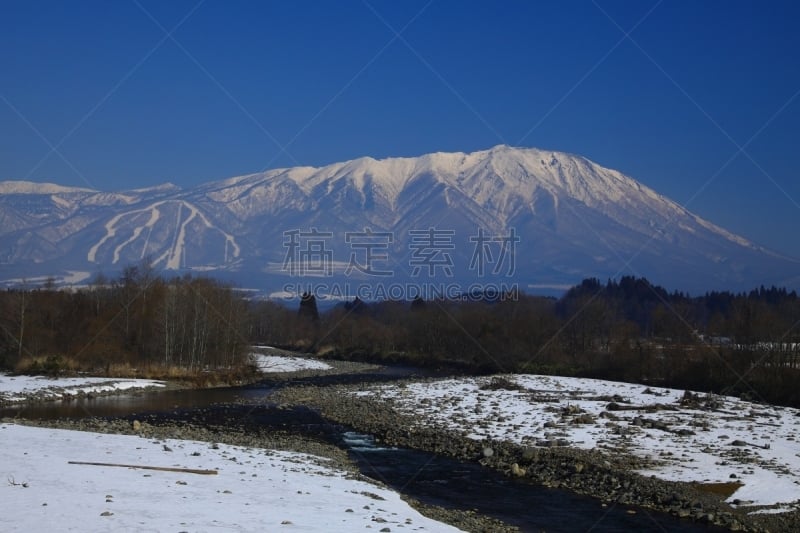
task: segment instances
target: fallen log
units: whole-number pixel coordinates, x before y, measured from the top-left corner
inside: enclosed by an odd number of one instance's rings
[[[151,470],[172,472],[187,473],[205,475],[215,475],[219,472],[215,470],[192,469],[173,467],[163,467],[143,465],[122,464],[114,463],[93,462],[73,461],[68,461],[68,464],[97,466],[116,467]]]

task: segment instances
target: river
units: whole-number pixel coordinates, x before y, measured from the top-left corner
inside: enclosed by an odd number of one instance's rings
[[[519,527],[521,531],[573,532],[578,531],[611,532],[647,531],[686,532],[725,531],[720,528],[691,522],[650,510],[611,505],[603,506],[599,500],[510,478],[476,463],[459,461],[429,453],[407,449],[381,446],[373,437],[327,420],[311,409],[301,407],[289,409],[279,407],[270,402],[270,393],[284,383],[266,382],[246,387],[169,391],[102,397],[0,409],[0,418],[17,416],[33,419],[108,417],[143,420],[155,425],[185,422],[207,426],[282,431],[330,443],[344,449],[364,474],[422,502],[443,507],[475,511]],[[394,369],[379,373],[309,378],[303,381],[319,385],[348,382],[391,380],[412,375],[413,369]]]

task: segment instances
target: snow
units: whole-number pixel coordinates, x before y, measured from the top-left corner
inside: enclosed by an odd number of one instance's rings
[[[70,284],[74,285],[83,282],[91,277],[91,273],[84,271],[67,271],[67,274],[63,276],[63,283]]]
[[[104,434],[6,424],[0,424],[0,480],[0,498],[3,502],[0,525],[2,531],[88,531],[111,530],[136,531],[216,531],[350,531],[369,528],[411,531],[450,532],[458,529],[424,517],[404,502],[396,492],[367,481],[354,479],[352,474],[335,467],[328,459],[300,453],[171,439],[158,441],[137,436]],[[53,394],[123,390],[136,387],[163,386],[162,382],[132,379],[116,380],[89,377],[53,379],[0,374],[0,401],[19,401],[33,393]],[[260,364],[272,372],[329,367],[323,363],[302,358],[259,355]],[[217,471],[212,476],[189,472],[69,463],[90,462],[147,467]]]
[[[421,425],[465,431],[472,440],[504,440],[528,446],[546,445],[545,440],[585,449],[603,449],[611,453],[625,451],[653,462],[641,474],[675,481],[713,483],[743,483],[727,501],[738,500],[740,505],[778,505],[784,510],[800,505],[800,419],[800,410],[743,401],[732,397],[699,395],[699,401],[680,405],[685,391],[608,381],[537,375],[502,376],[522,390],[482,390],[491,377],[454,379],[409,384],[403,388],[376,385],[366,391],[357,393],[390,402],[403,413],[415,416]],[[580,423],[574,419],[585,412],[591,421]],[[623,409],[606,410],[612,401]]]
[[[181,190],[182,188],[170,182],[166,182],[161,184],[153,186],[133,189],[127,192],[139,194],[149,193],[156,192],[176,192]]]
[[[332,368],[329,364],[315,359],[301,357],[281,355],[267,355],[260,353],[255,353],[250,355],[260,371],[267,373],[279,373],[292,372],[304,370],[328,370]],[[274,350],[274,348],[266,346],[261,346],[256,348],[268,350]]]
[[[74,377],[52,378],[41,376],[34,376],[20,375],[16,376],[0,373],[0,403],[15,402],[23,401],[34,395],[43,399],[58,399],[67,394],[71,395],[118,391],[156,387],[165,387],[165,382],[146,379],[119,379],[100,377]]]
[[[613,276],[619,267],[627,265],[665,284],[674,283],[682,290],[745,287],[744,271],[763,273],[755,285],[771,280],[784,285],[796,265],[690,213],[679,205],[621,173],[572,154],[532,148],[499,146],[470,153],[433,153],[416,157],[375,159],[366,157],[319,167],[279,169],[213,182],[184,191],[168,187],[118,193],[67,194],[73,189],[53,189],[47,200],[31,198],[10,210],[10,228],[29,231],[24,244],[11,247],[18,252],[6,277],[30,277],[24,266],[28,260],[39,263],[37,271],[54,270],[62,264],[111,266],[152,256],[157,266],[173,269],[200,267],[229,272],[239,279],[272,263],[283,256],[281,231],[298,228],[311,212],[317,225],[340,239],[345,233],[369,227],[377,231],[395,231],[397,250],[407,245],[407,230],[445,223],[438,214],[447,206],[447,223],[460,233],[481,227],[496,235],[507,234],[513,226],[526,238],[518,250],[518,265],[536,266],[534,270],[518,269],[520,279],[543,278],[554,283],[569,283],[590,275]],[[16,185],[0,182],[0,190],[38,190],[38,184]],[[538,250],[559,261],[542,262]],[[599,254],[611,258],[602,262],[591,260]],[[340,261],[348,250],[336,251]],[[637,257],[636,265],[629,265],[629,257]],[[668,256],[674,269],[662,262]],[[54,210],[52,200],[64,207]]]
[[[341,180],[348,180],[359,191],[363,191],[369,176],[376,189],[395,209],[399,195],[418,176],[434,176],[437,180],[463,192],[480,205],[485,205],[499,191],[485,186],[488,177],[496,179],[502,184],[503,195],[522,196],[529,199],[537,188],[543,187],[557,196],[571,195],[589,204],[595,204],[601,201],[614,202],[624,199],[636,182],[613,170],[604,168],[579,156],[533,148],[519,148],[502,145],[471,153],[431,153],[419,157],[374,159],[365,157],[317,168],[304,167],[302,171],[288,174],[307,195],[324,184],[329,192],[336,188],[332,185]],[[287,168],[262,174],[264,179],[274,179],[286,176]],[[660,196],[646,188],[643,193],[651,200],[660,200]]]
[[[690,213],[676,203],[620,172],[602,166],[578,155],[548,150],[500,145],[489,149],[468,153],[431,153],[416,157],[398,157],[379,159],[365,157],[320,167],[304,167],[274,170],[220,182],[212,193],[214,200],[229,203],[235,200],[237,217],[244,219],[264,213],[264,202],[245,202],[245,197],[272,184],[283,183],[288,179],[298,185],[290,200],[295,203],[325,203],[331,201],[325,195],[351,199],[342,189],[365,195],[367,190],[376,203],[389,212],[370,212],[388,227],[396,223],[398,215],[414,219],[401,200],[420,178],[431,179],[444,186],[442,194],[451,195],[453,208],[476,204],[489,216],[507,225],[518,215],[520,206],[532,206],[542,194],[547,193],[556,205],[576,200],[590,210],[597,211],[620,226],[633,232],[636,243],[653,235],[647,221],[655,220],[660,228],[672,228],[674,220],[683,225],[687,234],[700,233],[748,248],[753,246],[750,242]],[[270,193],[268,201],[286,203],[287,199]]]
[[[51,378],[43,376],[13,375],[0,373],[0,404],[24,401],[34,396],[40,399],[61,399],[64,395],[91,394],[166,386],[165,382],[147,379],[92,377],[87,376]],[[277,350],[276,354],[253,353],[251,356],[260,371],[267,373],[281,373],[308,370],[328,370],[334,367],[322,361],[310,358],[286,355]],[[256,346],[253,348],[262,351],[270,351],[276,349],[268,346]]]
[[[0,372],[0,404],[24,401],[34,396],[40,399],[59,399],[66,395],[93,394],[117,391],[124,391],[154,387],[164,387],[166,382],[147,379],[92,377],[91,376],[51,378],[43,376],[11,375]],[[262,353],[253,353],[251,357],[260,371],[267,373],[281,373],[308,370],[330,370],[332,366],[322,361],[310,358],[278,354],[270,355]],[[253,348],[262,351],[276,350],[268,346],[257,346]]]
[[[0,530],[40,529],[57,524],[59,530],[140,529],[209,529],[263,530],[284,527],[305,530],[345,530],[372,525],[377,517],[412,530],[453,530],[418,515],[389,490],[347,478],[345,473],[323,463],[327,460],[295,453],[236,447],[175,440],[156,442],[134,436],[108,435],[0,424],[0,475],[9,482],[1,485],[5,511],[0,516]],[[506,375],[471,378],[444,379],[395,385],[371,385],[353,394],[391,403],[402,413],[414,416],[419,425],[463,431],[474,440],[508,441],[532,447],[557,443],[578,448],[630,453],[651,462],[638,473],[671,481],[742,484],[727,500],[757,512],[785,512],[800,506],[800,410],[744,401],[733,397],[685,393],[681,390],[599,380],[533,375]],[[0,403],[22,401],[33,394],[59,398],[63,395],[164,386],[163,382],[139,379],[114,379],[94,377],[60,378],[0,375]],[[264,373],[332,368],[320,360],[284,355],[271,346],[255,346],[254,360]],[[68,460],[218,470],[217,476],[68,464]],[[365,492],[380,494],[384,501],[364,496]],[[767,511],[754,506],[775,506]]]
[[[241,250],[234,237],[216,226],[204,215],[198,207],[184,200],[161,200],[153,203],[144,208],[136,209],[117,214],[105,223],[105,235],[90,248],[87,254],[87,261],[96,263],[99,250],[109,241],[116,244],[113,250],[112,264],[120,263],[122,251],[126,248],[134,245],[145,231],[145,240],[141,253],[141,258],[151,251],[148,247],[153,228],[162,220],[161,206],[173,207],[177,202],[177,214],[171,241],[162,254],[154,260],[154,264],[165,262],[165,268],[176,270],[182,268],[187,244],[187,229],[196,218],[206,228],[220,233],[224,238],[224,259],[226,263],[232,258],[238,258]],[[135,222],[139,215],[149,213],[147,221],[142,225],[136,225],[131,229],[130,224]],[[114,241],[118,233],[123,233],[128,231],[132,234],[122,242]],[[183,209],[188,210],[188,216],[184,219],[182,215]]]
[[[18,180],[11,180],[7,181],[0,181],[0,194],[57,194],[84,193],[97,192],[92,189],[85,188],[71,187],[50,183],[42,183]]]
[[[0,498],[4,504],[0,517],[0,529],[7,531],[351,531],[389,527],[393,531],[458,531],[452,527],[424,517],[399,498],[397,493],[371,483],[350,478],[349,474],[329,464],[326,459],[299,453],[177,440],[158,441],[137,436],[104,434],[0,424]],[[69,461],[217,471],[214,476],[195,473],[74,464]]]

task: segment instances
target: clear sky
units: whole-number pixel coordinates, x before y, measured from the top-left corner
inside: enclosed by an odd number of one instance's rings
[[[111,190],[143,187],[168,181],[185,186],[278,167],[323,164],[360,157],[414,156],[436,151],[475,151],[503,143],[576,153],[626,173],[717,224],[784,253],[800,257],[800,2],[634,0],[482,2],[454,1],[145,1],[0,1],[0,179],[24,179]]]

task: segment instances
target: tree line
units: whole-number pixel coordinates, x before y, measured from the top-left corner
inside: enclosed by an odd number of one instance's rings
[[[250,332],[259,341],[333,357],[421,365],[472,372],[533,372],[592,377],[739,395],[786,405],[800,405],[800,300],[795,292],[770,286],[743,293],[713,292],[694,297],[650,284],[645,278],[625,277],[603,283],[597,279],[586,279],[558,299],[519,294],[508,298],[366,303],[357,299],[322,313],[310,308],[311,295],[305,295],[298,310],[265,301],[254,307]]]
[[[118,279],[108,280],[99,275],[87,289],[61,291],[50,285],[34,288],[21,287],[0,292],[0,368],[56,373],[71,369],[138,375],[146,369],[158,376],[176,368],[195,373],[206,369],[242,369],[248,366],[249,344],[262,343],[313,353],[324,357],[406,364],[473,373],[528,372],[594,377],[732,394],[788,405],[800,405],[800,299],[795,291],[765,286],[744,293],[710,292],[698,297],[669,291],[642,278],[626,277],[616,280],[586,279],[557,299],[517,293],[504,298],[472,294],[463,300],[347,302],[321,312],[312,293],[304,294],[298,306],[245,298],[243,293],[216,280],[186,276],[164,279],[144,264],[127,267]]]
[[[0,368],[57,373],[73,369],[111,373],[139,372],[160,375],[174,371],[195,372],[207,368],[234,368],[246,362],[249,344],[247,337],[248,310],[245,300],[232,288],[212,279],[184,277],[165,279],[156,275],[145,263],[127,267],[118,279],[108,280],[99,275],[89,288],[78,290],[58,290],[50,284],[36,288],[19,287],[0,292]]]

